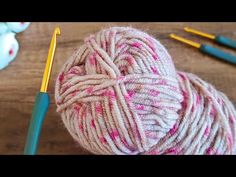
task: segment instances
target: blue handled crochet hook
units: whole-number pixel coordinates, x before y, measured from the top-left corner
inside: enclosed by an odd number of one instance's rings
[[[191,28],[186,27],[183,29],[187,32],[201,36],[215,41],[217,43],[231,48],[236,49],[236,41],[221,35],[215,36],[214,35],[205,33]]]
[[[170,34],[170,37],[174,39],[190,45],[196,48],[197,48],[203,53],[213,56],[217,58],[231,63],[236,64],[236,56],[233,55],[225,52],[221,50],[216,48],[209,45],[201,44],[191,41],[175,35],[174,34]]]
[[[48,85],[52,67],[54,55],[55,54],[56,44],[57,35],[60,35],[60,28],[56,27],[54,31],[51,42],[47,60],[46,65],[44,72],[42,83],[40,91],[36,96],[35,104],[34,106],[32,115],[28,131],[24,152],[25,155],[32,155],[36,154],[37,150],[38,143],[42,125],[50,103],[50,98],[47,92]]]

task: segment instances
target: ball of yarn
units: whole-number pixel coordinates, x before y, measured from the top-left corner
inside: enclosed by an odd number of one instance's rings
[[[86,38],[85,42],[63,66],[56,81],[55,90],[55,97],[57,108],[67,129],[76,142],[89,151],[95,154],[125,154],[129,155],[142,154],[232,154],[235,150],[235,130],[236,113],[232,104],[224,94],[217,90],[210,84],[204,81],[194,74],[177,71],[167,50],[155,39],[144,32],[128,27],[113,27],[108,29],[104,29],[97,33]]]

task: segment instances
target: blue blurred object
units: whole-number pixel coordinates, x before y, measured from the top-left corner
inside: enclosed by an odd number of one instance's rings
[[[19,49],[19,45],[15,37],[16,33],[18,33],[24,31],[30,24],[30,22],[0,22],[0,70],[5,68],[10,62],[14,60],[17,54]]]

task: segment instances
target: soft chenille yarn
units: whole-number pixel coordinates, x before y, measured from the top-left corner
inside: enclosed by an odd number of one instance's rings
[[[224,94],[218,91],[210,84],[202,80],[196,75],[188,73],[176,71],[175,67],[170,56],[165,48],[155,39],[144,32],[128,27],[114,27],[102,30],[96,34],[85,39],[85,43],[79,49],[65,64],[59,74],[55,88],[55,97],[57,106],[57,110],[61,115],[64,123],[69,132],[76,141],[86,149],[95,154],[209,154],[230,154],[234,153],[235,147],[235,123],[236,113],[232,104]]]

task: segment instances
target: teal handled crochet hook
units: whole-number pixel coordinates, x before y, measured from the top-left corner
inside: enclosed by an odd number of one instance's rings
[[[49,81],[54,57],[56,46],[57,35],[60,35],[60,28],[56,27],[54,31],[50,45],[48,56],[42,82],[40,91],[36,96],[35,104],[34,106],[32,115],[28,131],[24,152],[25,155],[35,155],[37,151],[38,143],[40,135],[42,124],[44,120],[46,113],[47,113],[50,102],[50,98],[47,92],[48,85]]]
[[[170,37],[174,39],[190,45],[194,47],[199,49],[202,52],[209,55],[213,56],[217,58],[231,63],[236,64],[236,56],[233,55],[225,52],[217,48],[210,46],[211,45],[200,44],[186,39],[178,36],[174,34],[170,34]]]
[[[201,36],[215,41],[217,43],[231,48],[236,49],[236,41],[221,35],[216,36],[214,35],[202,32],[188,27],[186,27],[183,29],[187,32]]]

